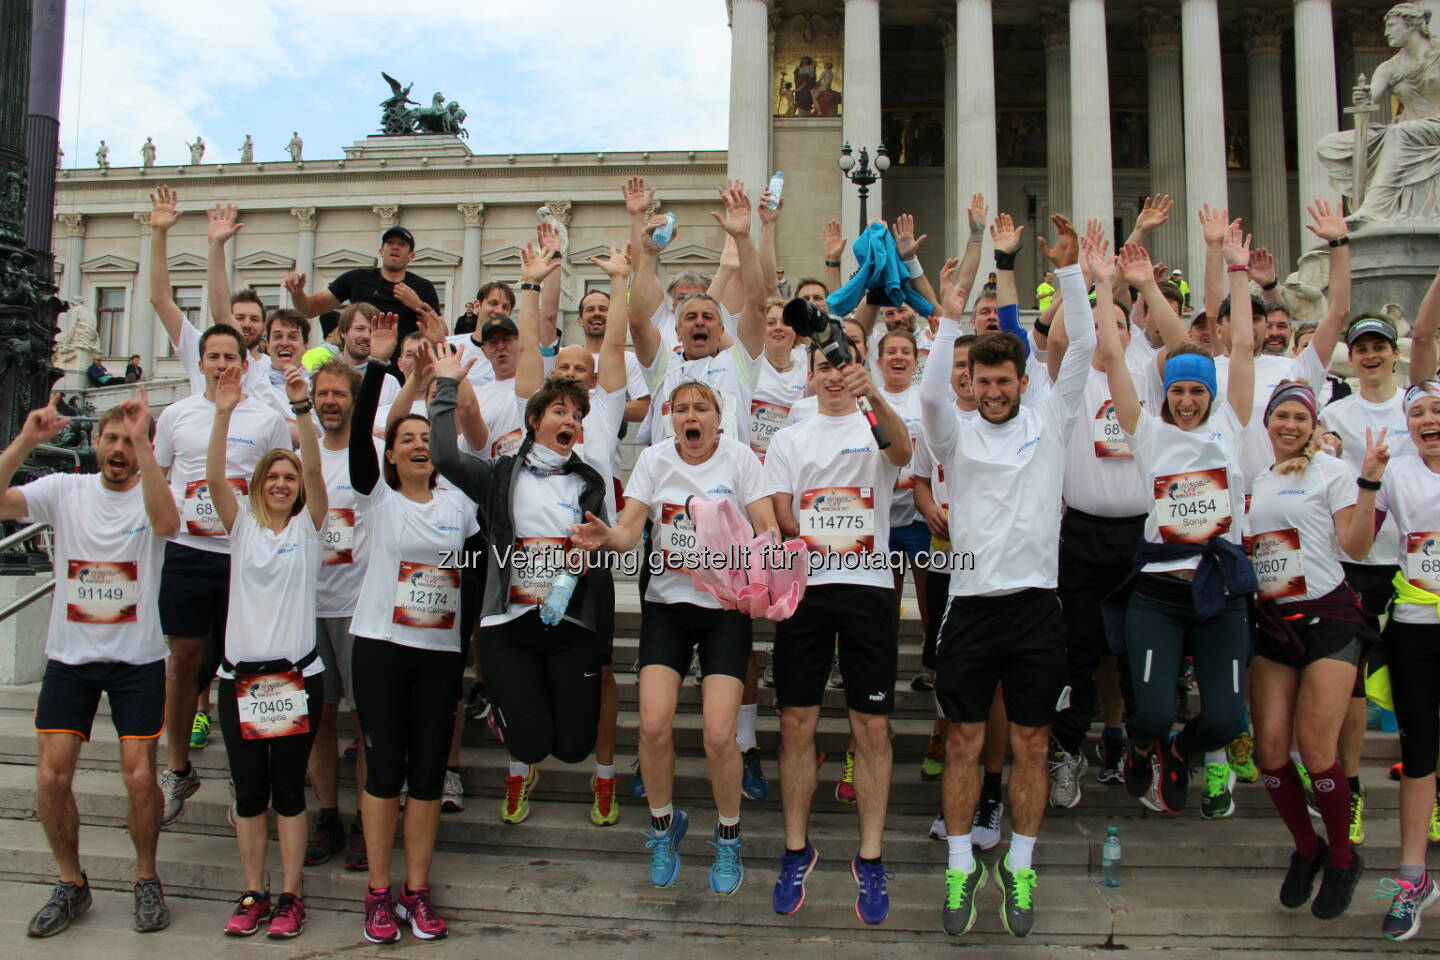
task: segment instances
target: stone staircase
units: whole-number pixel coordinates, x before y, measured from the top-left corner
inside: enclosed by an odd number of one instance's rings
[[[514,827],[499,821],[506,753],[483,723],[467,726],[462,757],[467,809],[442,819],[433,893],[447,916],[483,923],[581,928],[604,936],[699,936],[754,943],[757,954],[783,948],[785,941],[819,940],[860,950],[882,942],[932,950],[951,943],[938,928],[946,847],[926,835],[938,807],[938,786],[918,779],[933,712],[933,698],[908,689],[920,659],[920,632],[913,597],[903,624],[894,740],[895,766],[885,848],[893,910],[885,926],[866,929],[854,913],[855,886],[847,866],[857,844],[854,808],[833,800],[848,735],[840,691],[828,691],[818,744],[826,752],[810,835],[822,857],[801,912],[786,918],[772,913],[769,897],[782,838],[773,691],[762,689],[759,737],[772,797],[742,805],[747,878],[736,896],[716,898],[706,884],[713,813],[700,738],[698,687],[686,680],[676,724],[676,805],[691,814],[692,830],[680,847],[685,869],[675,887],[660,891],[649,885],[641,831],[649,825],[644,802],[627,795],[638,719],[634,663],[640,619],[633,586],[619,585],[615,663],[620,689],[621,820],[615,827],[597,828],[588,820],[591,765],[542,764],[529,820]],[[1370,733],[1365,752],[1369,839],[1361,850],[1370,866],[1348,915],[1329,924],[1279,906],[1276,895],[1289,855],[1288,838],[1260,785],[1239,785],[1234,818],[1206,823],[1198,815],[1199,776],[1192,786],[1192,808],[1181,817],[1147,814],[1118,787],[1096,784],[1093,765],[1084,776],[1084,800],[1074,811],[1049,811],[1035,855],[1041,878],[1035,932],[1023,943],[1003,934],[997,889],[986,885],[975,930],[963,941],[989,948],[1246,949],[1266,952],[1433,951],[1434,936],[1425,932],[1407,944],[1384,944],[1378,933],[1384,905],[1368,898],[1377,881],[1398,862],[1398,786],[1386,776],[1399,751],[1394,734]],[[241,887],[227,808],[225,751],[217,733],[208,748],[193,755],[205,784],[161,839],[161,874],[172,897],[225,901]],[[35,820],[33,707],[38,684],[0,687],[0,879],[52,882],[54,869],[42,831]],[[75,784],[84,864],[97,888],[128,889],[133,870],[115,737],[103,702],[93,741],[85,746]],[[310,907],[353,912],[357,943],[365,875],[345,872],[339,858],[305,873]],[[1101,841],[1112,824],[1124,838],[1124,884],[1119,888],[1099,887]],[[355,807],[351,762],[341,761],[342,811],[348,821]],[[771,631],[763,624],[756,645],[767,652]],[[269,869],[278,882],[278,854],[272,849]],[[342,717],[342,743],[350,737]]]

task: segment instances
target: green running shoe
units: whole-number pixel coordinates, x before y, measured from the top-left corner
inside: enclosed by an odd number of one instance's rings
[[[983,862],[976,860],[969,874],[959,870],[947,869],[945,875],[947,889],[945,903],[942,909],[942,927],[948,935],[959,936],[969,932],[976,918],[975,900],[986,879],[986,869]]]
[[[1240,782],[1255,783],[1259,778],[1259,769],[1253,758],[1254,744],[1252,735],[1247,731],[1241,731],[1227,748],[1229,764]]]
[[[1302,763],[1295,761],[1295,766],[1301,780],[1309,815],[1319,819],[1321,815],[1316,802],[1312,782],[1307,770]]]
[[[943,739],[932,732],[927,748],[925,756],[922,761],[920,777],[922,781],[931,782],[939,780],[943,772],[945,757],[945,747]]]
[[[1237,773],[1229,763],[1208,763],[1205,767],[1205,779],[1204,794],[1201,805],[1201,814],[1203,818],[1211,820],[1228,818],[1233,815],[1235,808],[1233,796],[1233,789],[1237,781]]]
[[[1030,868],[1011,870],[1007,855],[996,867],[997,880],[1003,893],[1000,915],[1007,931],[1017,937],[1026,937],[1031,931],[1034,920],[1033,894],[1038,882],[1036,871]]]
[[[193,719],[190,740],[190,749],[204,749],[208,744],[212,721],[206,712],[198,710]]]

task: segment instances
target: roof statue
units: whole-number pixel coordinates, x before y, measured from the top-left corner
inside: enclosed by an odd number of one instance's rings
[[[409,97],[413,84],[404,85],[387,74],[381,72],[391,89],[391,96],[380,103],[382,110],[381,128],[384,135],[443,134],[463,137],[468,136],[462,125],[467,114],[456,101],[446,102],[442,93],[435,93],[429,106],[423,107]]]

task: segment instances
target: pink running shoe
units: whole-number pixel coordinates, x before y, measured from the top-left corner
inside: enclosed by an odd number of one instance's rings
[[[306,917],[304,900],[289,893],[281,893],[268,927],[267,937],[274,939],[288,939],[298,936],[303,930]]]
[[[227,936],[238,937],[251,936],[259,930],[261,923],[271,914],[271,902],[268,894],[254,891],[247,891],[239,900],[235,909],[225,925],[224,932]]]
[[[408,920],[415,937],[422,940],[430,940],[444,938],[448,932],[448,927],[445,921],[438,916],[431,902],[428,887],[423,887],[413,892],[403,885],[396,907],[396,912],[402,920]]]
[[[398,942],[402,936],[391,897],[390,888],[378,891],[367,889],[365,901],[365,917],[364,936],[367,941],[378,944]]]

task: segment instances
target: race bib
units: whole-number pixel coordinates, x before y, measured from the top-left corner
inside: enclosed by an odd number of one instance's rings
[[[1305,595],[1307,589],[1303,565],[1299,531],[1293,528],[1257,534],[1247,540],[1258,585],[1258,595],[1263,599],[1274,600]]]
[[[750,443],[752,449],[762,460],[774,435],[785,423],[788,418],[790,407],[768,401],[754,399],[751,404],[751,420]]]
[[[460,593],[460,574],[457,569],[440,567],[435,565],[401,561],[398,570],[392,621],[397,625],[417,628],[450,629],[455,625]]]
[[[695,554],[698,544],[697,534],[694,522],[683,505],[664,502],[661,506],[661,520],[657,543],[658,548],[664,552],[666,569],[681,569],[685,564],[685,560]]]
[[[799,506],[800,535],[811,551],[840,553],[866,551],[873,551],[875,530],[873,489],[869,487],[828,487],[807,490],[801,495]]]
[[[1154,478],[1154,507],[1159,533],[1165,542],[1198,543],[1226,533],[1232,522],[1227,473],[1223,467],[1158,477]]]
[[[328,510],[326,524],[322,536],[322,550],[321,555],[322,565],[331,565],[352,564],[354,560],[353,556],[355,513],[354,508],[333,508]]]
[[[248,740],[266,739],[308,733],[310,729],[308,699],[304,678],[298,669],[285,672],[248,676],[238,676],[234,679],[238,714],[242,738]]]
[[[1440,593],[1440,531],[1410,532],[1407,537],[1405,560],[1405,578],[1414,586],[1432,593]]]
[[[564,538],[521,537],[517,539],[516,546],[511,556],[509,602],[513,603],[542,605],[556,576],[565,571],[565,555],[570,547],[570,539]]]
[[[136,622],[139,594],[138,565],[135,561],[113,562],[100,562],[69,560],[66,582],[66,619],[71,622],[95,624],[112,624]]]
[[[1113,401],[1107,399],[1100,407],[1093,421],[1093,433],[1094,453],[1097,458],[1132,458],[1133,454],[1128,440],[1118,422]]]
[[[524,438],[524,430],[517,428],[491,443],[491,458],[496,460],[500,457],[515,454],[519,449]]]
[[[200,479],[191,481],[186,484],[182,516],[188,533],[195,536],[225,536],[226,532],[210,497],[207,481]],[[240,498],[248,497],[248,481],[244,478],[231,477],[226,479]]]

